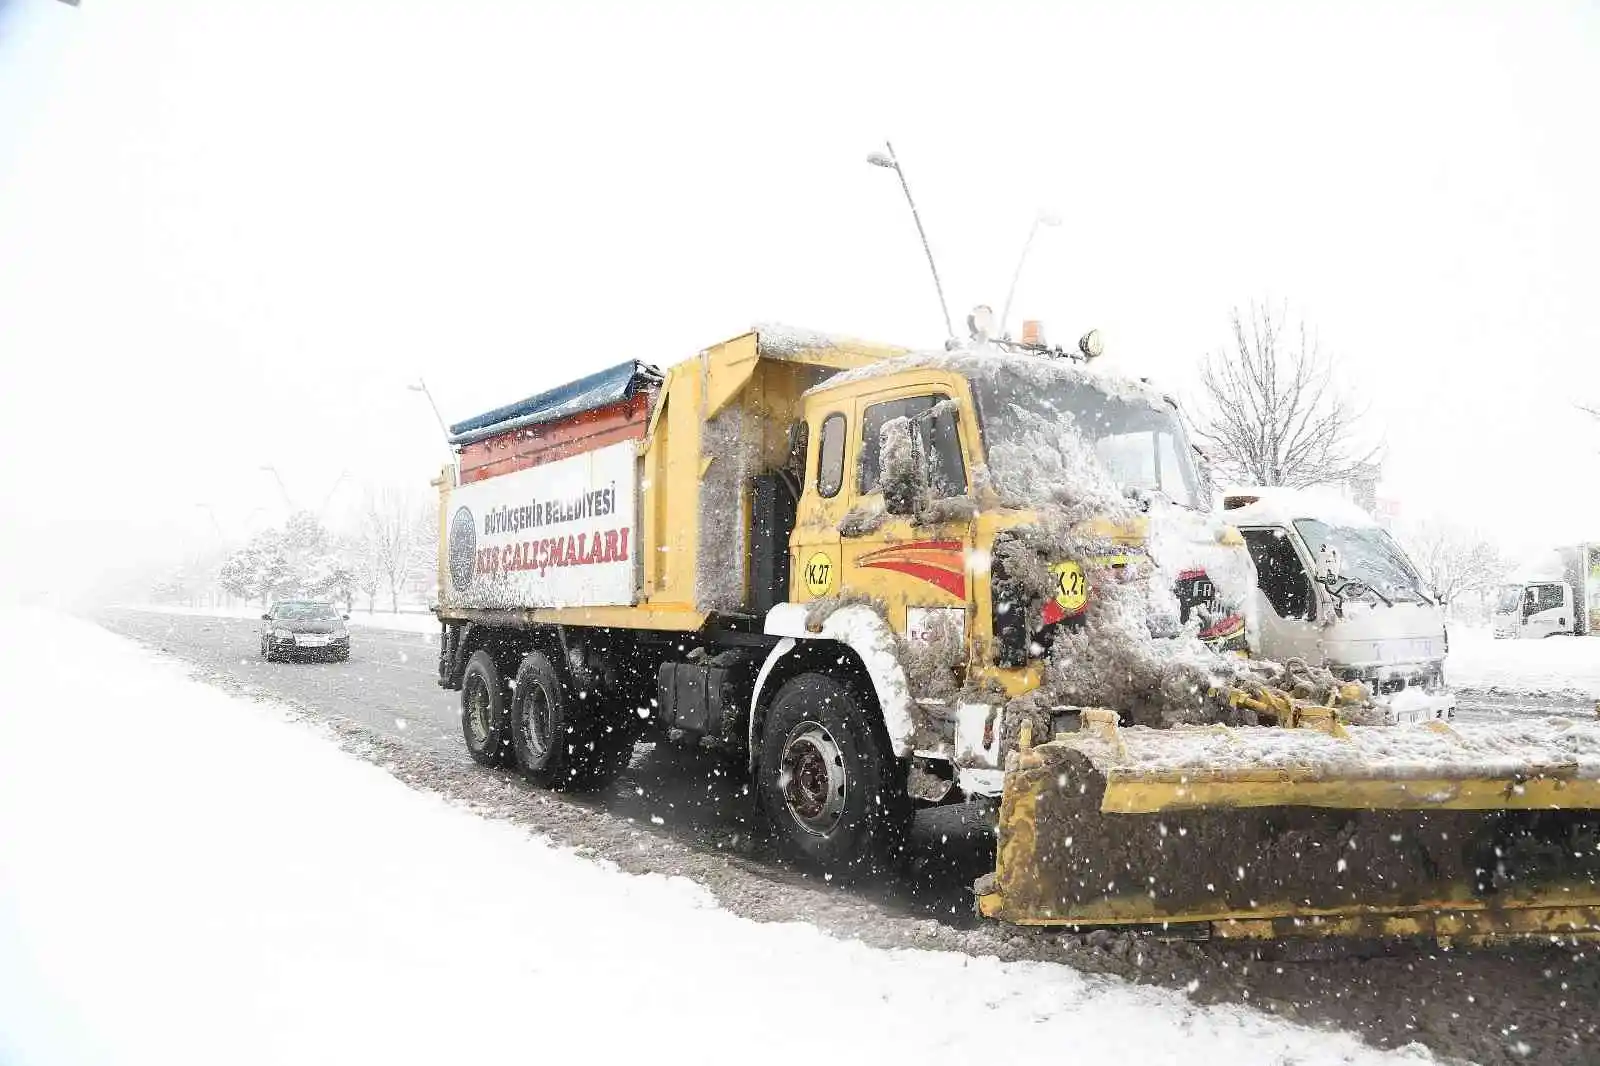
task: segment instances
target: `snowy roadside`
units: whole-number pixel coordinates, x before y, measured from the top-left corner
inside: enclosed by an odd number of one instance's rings
[[[1446,681],[1454,688],[1530,695],[1569,694],[1589,699],[1600,699],[1600,637],[1556,637],[1540,640],[1497,640],[1488,628],[1450,627],[1450,649],[1446,662]]]
[[[405,787],[266,705],[242,700],[188,679],[182,668],[75,619],[0,614],[0,675],[10,696],[0,717],[0,1062],[112,1062],[457,1061],[521,1046],[609,1059],[659,1057],[664,1049],[708,1061],[813,1061],[820,1047],[847,1061],[924,1055],[966,1059],[1116,1056],[1149,1063],[1337,1063],[1432,1060],[1419,1048],[1385,1055],[1342,1033],[1315,1032],[1237,1006],[1196,1006],[1177,993],[1081,974],[1066,967],[916,950],[885,950],[831,938],[805,923],[752,923],[720,909],[705,890],[684,879],[626,874]],[[94,740],[64,749],[59,679],[80,674],[88,661],[115,695],[72,700],[72,732]]]
[[[439,622],[433,614],[424,612],[370,613],[358,609],[349,616],[349,626],[403,632],[438,634]],[[259,607],[203,608],[164,604],[117,604],[117,609],[191,616],[259,619],[262,612]]]

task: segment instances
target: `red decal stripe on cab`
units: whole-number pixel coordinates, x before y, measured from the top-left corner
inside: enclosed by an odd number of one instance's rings
[[[932,584],[958,598],[966,599],[964,546],[961,541],[941,540],[896,545],[862,556],[856,563],[861,567],[884,569],[906,574]]]

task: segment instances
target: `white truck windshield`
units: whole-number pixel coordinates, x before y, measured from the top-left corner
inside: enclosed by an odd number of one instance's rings
[[[1339,552],[1343,576],[1363,583],[1388,600],[1399,602],[1422,602],[1427,598],[1423,590],[1423,582],[1401,549],[1385,531],[1376,527],[1337,526],[1314,519],[1297,519],[1294,524],[1314,560],[1324,545],[1330,545]]]
[[[1524,588],[1520,585],[1503,586],[1498,592],[1495,609],[1497,613],[1506,614],[1514,614],[1520,611],[1524,597]]]

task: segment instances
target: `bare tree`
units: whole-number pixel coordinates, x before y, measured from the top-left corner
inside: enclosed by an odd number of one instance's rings
[[[1511,569],[1511,565],[1492,542],[1476,531],[1452,524],[1439,522],[1422,522],[1398,531],[1398,536],[1424,580],[1448,601],[1463,592],[1482,591],[1500,583]]]
[[[407,583],[430,553],[436,539],[430,536],[433,525],[433,514],[416,493],[392,488],[368,492],[364,510],[360,562],[356,569],[374,589],[387,591],[392,612],[398,612],[399,598]]]
[[[1204,402],[1197,411],[1193,430],[1223,477],[1244,484],[1296,487],[1347,482],[1370,470],[1381,449],[1358,444],[1363,413],[1337,388],[1331,363],[1304,322],[1285,330],[1286,308],[1278,313],[1252,304],[1248,322],[1236,307],[1233,313],[1233,349],[1215,352],[1202,363],[1201,380]]]
[[[349,539],[346,543],[346,554],[351,561],[352,583],[353,591],[365,597],[367,614],[372,614],[375,609],[376,596],[383,578],[377,559],[377,552],[370,550],[365,519],[363,517],[363,527],[359,537]]]

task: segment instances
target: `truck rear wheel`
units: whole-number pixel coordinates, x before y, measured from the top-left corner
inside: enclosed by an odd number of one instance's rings
[[[510,719],[511,733],[517,760],[528,780],[539,787],[560,790],[590,790],[606,785],[628,766],[634,739],[621,722],[613,722],[603,713],[583,714],[564,673],[543,652],[533,651],[524,656],[514,683]]]
[[[886,749],[867,718],[863,703],[844,683],[821,674],[806,673],[789,680],[776,695],[763,726],[758,782],[761,803],[782,852],[838,875],[887,868],[902,853],[912,813],[893,753]]]
[[[480,649],[470,657],[464,671],[461,692],[461,711],[462,729],[466,747],[473,760],[484,766],[497,767],[509,765],[512,760],[511,733],[509,723],[509,694],[504,680],[490,653]]]

